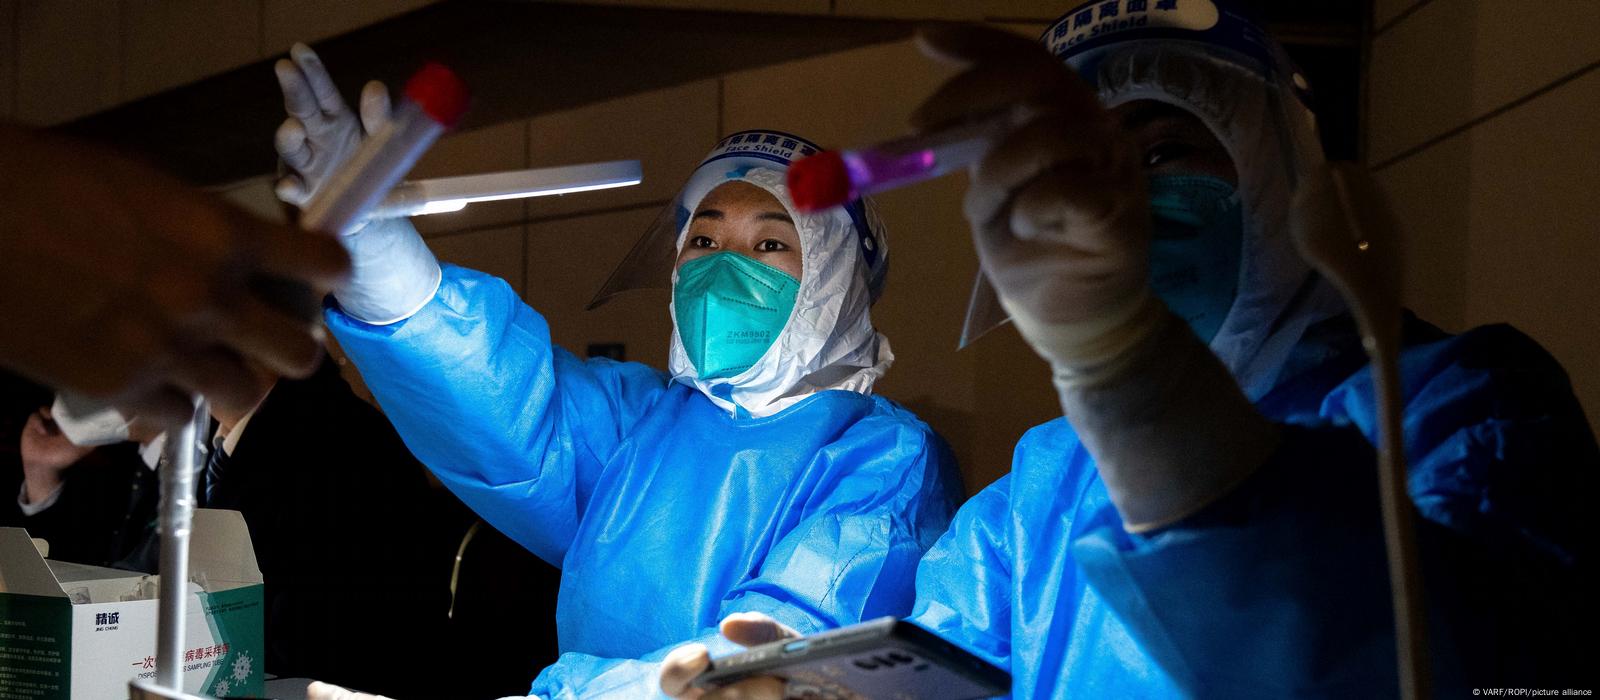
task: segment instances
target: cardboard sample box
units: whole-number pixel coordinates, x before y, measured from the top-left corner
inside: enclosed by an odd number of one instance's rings
[[[0,700],[113,700],[127,697],[127,684],[135,678],[154,679],[156,665],[159,576],[46,560],[22,528],[0,528]],[[245,522],[237,511],[197,509],[190,544],[190,576],[183,667],[184,691],[214,697],[258,696],[263,693],[263,583]]]

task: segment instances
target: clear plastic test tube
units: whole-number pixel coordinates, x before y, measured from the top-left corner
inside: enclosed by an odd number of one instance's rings
[[[947,128],[936,132],[899,139],[859,149],[822,152],[795,162],[787,172],[787,183],[796,207],[804,212],[815,212],[844,204],[860,197],[938,177],[976,162],[987,151],[992,139],[1015,119],[1009,112]]]

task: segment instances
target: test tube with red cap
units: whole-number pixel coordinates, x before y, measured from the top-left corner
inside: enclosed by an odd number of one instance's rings
[[[387,122],[367,138],[349,160],[318,191],[304,209],[301,218],[302,228],[337,234],[343,233],[357,225],[406,174],[425,151],[445,132],[455,125],[466,110],[469,95],[465,84],[449,69],[437,63],[427,63],[408,80],[402,99]]]
[[[860,149],[821,152],[796,161],[787,172],[787,184],[796,207],[803,212],[814,212],[842,205],[863,196],[897,188],[938,177],[976,162],[986,153],[993,138],[1015,118],[1006,114],[958,125],[932,133],[904,138]]]

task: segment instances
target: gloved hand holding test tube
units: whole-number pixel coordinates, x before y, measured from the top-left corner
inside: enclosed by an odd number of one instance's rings
[[[1389,246],[1395,238],[1384,207],[1371,193],[1375,191],[1357,170],[1348,168],[1318,175],[1301,193],[1293,226],[1302,255],[1333,281],[1354,312],[1377,377],[1376,414],[1380,419],[1379,469],[1382,486],[1382,520],[1396,616],[1398,664],[1403,697],[1426,697],[1429,685],[1422,585],[1406,495],[1403,414],[1397,368],[1399,315],[1396,264]],[[869,195],[932,179],[978,162],[1009,124],[1026,121],[1026,112],[1018,109],[926,134],[911,136],[855,150],[825,151],[796,162],[788,172],[788,184],[796,206],[804,212],[821,211]],[[1358,207],[1351,192],[1367,195]],[[1378,237],[1380,243],[1369,251],[1368,238]],[[1360,245],[1345,234],[1353,232]]]
[[[459,121],[467,106],[468,92],[464,84],[450,70],[439,64],[429,62],[407,82],[402,101],[385,124],[366,139],[345,165],[316,192],[303,211],[300,222],[303,228],[339,234],[362,222],[368,212],[386,196],[440,136]]]

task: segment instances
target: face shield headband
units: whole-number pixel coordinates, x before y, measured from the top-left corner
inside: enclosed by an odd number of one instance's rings
[[[587,305],[593,310],[620,293],[635,289],[670,289],[677,253],[678,238],[692,214],[690,207],[716,186],[754,167],[785,171],[793,161],[822,150],[815,144],[795,135],[769,130],[748,130],[729,135],[720,141],[695,170],[683,188],[664,208]],[[855,200],[843,209],[857,237],[869,285],[875,300],[883,285],[887,269],[887,247],[884,232],[864,200]]]
[[[1065,63],[1086,77],[1094,75],[1100,59],[1109,53],[1104,49],[1144,41],[1176,41],[1193,42],[1235,54],[1245,59],[1241,64],[1253,66],[1264,82],[1286,84],[1305,107],[1310,110],[1311,96],[1309,86],[1284,49],[1247,15],[1214,0],[1097,0],[1080,5],[1059,18],[1039,37],[1044,46]]]

